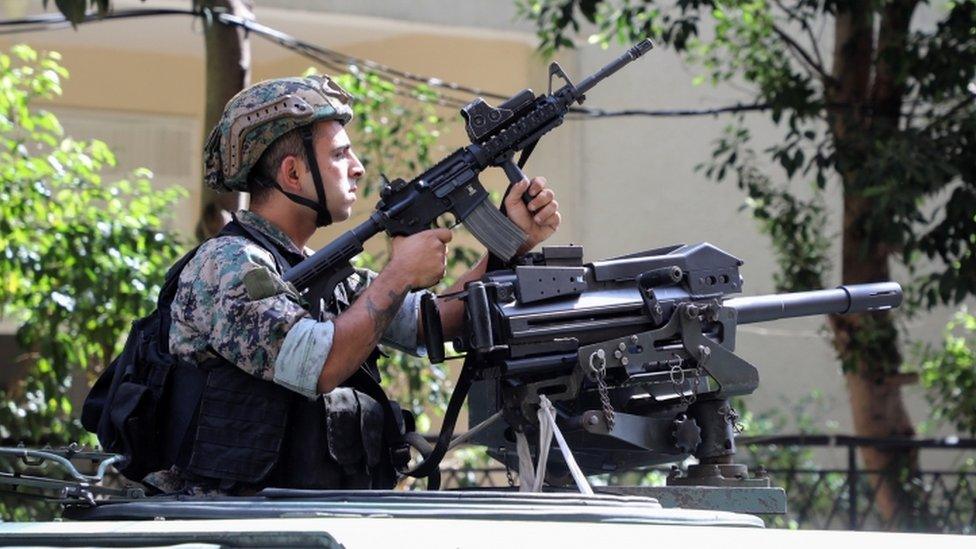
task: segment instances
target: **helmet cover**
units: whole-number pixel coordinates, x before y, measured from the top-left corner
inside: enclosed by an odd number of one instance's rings
[[[266,149],[277,139],[288,132],[321,120],[336,120],[345,125],[352,119],[351,96],[328,76],[314,75],[303,78],[284,78],[264,81],[249,87],[235,95],[227,104],[220,119],[211,132],[204,148],[204,179],[207,186],[217,191],[248,191],[248,175]]]

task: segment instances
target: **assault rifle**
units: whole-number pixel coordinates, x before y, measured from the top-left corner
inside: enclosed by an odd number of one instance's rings
[[[686,478],[672,478],[669,484],[747,483],[744,467],[733,463],[736,417],[729,398],[752,393],[760,383],[756,368],[734,353],[738,325],[799,316],[884,311],[902,303],[902,287],[893,282],[841,286],[835,289],[750,297],[728,298],[742,290],[741,260],[709,244],[673,246],[586,264],[579,246],[552,246],[525,257],[514,269],[494,271],[444,299],[463,299],[467,316],[462,334],[454,342],[454,350],[468,353],[438,443],[449,441],[463,392],[473,385],[469,408],[470,426],[484,425],[499,414],[505,419],[484,427],[472,427],[470,441],[486,446],[493,457],[509,464],[517,463],[514,433],[535,433],[540,395],[544,395],[555,405],[558,423],[583,472],[596,473],[681,460],[691,454],[701,462]],[[422,307],[426,345],[432,361],[444,360],[444,344],[434,299],[424,299]]]
[[[410,235],[431,228],[440,216],[450,214],[461,223],[496,257],[508,262],[525,242],[526,235],[490,202],[488,193],[478,179],[480,173],[490,167],[502,167],[512,184],[524,178],[521,168],[542,136],[562,123],[571,106],[584,101],[586,92],[603,80],[651,49],[654,43],[644,40],[575,86],[556,62],[549,66],[549,93],[536,95],[529,89],[523,90],[494,108],[479,97],[461,109],[471,144],[456,151],[408,182],[402,179],[386,182],[375,210],[369,218],[284,274],[284,279],[306,294],[314,314],[333,300],[335,287],[353,273],[349,260],[363,251],[363,243],[383,230],[392,237]],[[558,77],[566,84],[552,92],[553,80]],[[514,154],[521,152],[519,163],[515,163]]]

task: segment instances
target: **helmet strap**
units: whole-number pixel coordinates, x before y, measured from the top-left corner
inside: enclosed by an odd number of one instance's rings
[[[305,149],[307,163],[311,173],[318,201],[312,200],[303,196],[286,191],[275,181],[274,186],[283,194],[294,202],[310,208],[317,213],[316,227],[323,227],[332,224],[332,218],[327,206],[325,193],[314,148],[312,125],[306,125],[299,129]]]
[[[319,228],[332,224],[332,218],[327,206],[326,197],[314,147],[313,125],[309,124],[301,127],[299,130],[305,147],[306,158],[312,177],[318,200],[318,206],[314,208],[317,213],[317,218],[316,223]]]

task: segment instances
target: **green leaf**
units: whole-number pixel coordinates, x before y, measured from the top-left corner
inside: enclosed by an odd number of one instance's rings
[[[55,4],[58,10],[76,27],[78,23],[83,22],[86,12],[87,0],[55,0]]]
[[[0,435],[34,446],[94,442],[75,417],[68,396],[73,374],[94,375],[106,366],[118,349],[131,321],[153,309],[153,295],[133,288],[158,288],[167,267],[183,249],[175,234],[165,227],[169,220],[158,212],[172,212],[174,202],[185,193],[178,189],[155,193],[148,184],[146,170],[138,174],[145,186],[113,185],[99,171],[115,160],[107,143],[78,141],[65,136],[55,114],[39,109],[34,102],[61,92],[56,83],[67,75],[55,53],[40,53],[20,44],[0,56],[0,199],[0,294],[4,318],[18,323],[18,343],[37,358],[19,385],[0,391]],[[148,212],[136,218],[128,209]]]

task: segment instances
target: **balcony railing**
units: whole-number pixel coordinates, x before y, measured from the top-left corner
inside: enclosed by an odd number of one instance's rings
[[[766,516],[768,526],[810,529],[911,531],[976,534],[976,439],[945,438],[939,439],[869,438],[840,435],[784,435],[739,438],[737,460],[755,468],[763,465],[775,485],[786,489],[788,501],[787,516]],[[867,447],[882,450],[907,450],[921,452],[953,452],[952,467],[939,469],[880,471],[866,470],[859,464],[858,449]],[[442,484],[445,488],[473,487],[506,488],[515,473],[502,467],[444,469]],[[670,468],[654,468],[615,473],[594,479],[596,483],[610,485],[662,485]],[[897,483],[905,497],[899,498],[893,511],[883,513],[876,504],[882,480]],[[815,465],[819,456],[830,449],[843,450],[846,467],[822,467]]]

